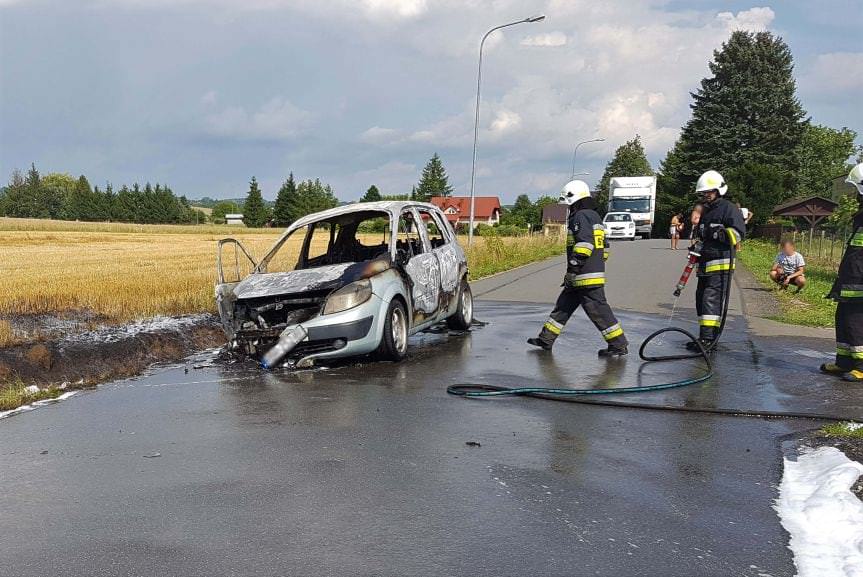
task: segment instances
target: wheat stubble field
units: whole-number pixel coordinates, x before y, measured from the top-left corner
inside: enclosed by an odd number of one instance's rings
[[[0,218],[0,347],[28,337],[13,333],[8,319],[30,315],[78,315],[85,313],[102,323],[115,324],[162,315],[178,315],[215,311],[213,287],[216,279],[216,241],[227,236],[240,240],[259,259],[280,235],[281,229],[251,229],[233,226],[201,225],[197,226],[139,225],[116,223],[86,223],[29,219]],[[561,253],[563,243],[541,237],[478,238],[468,254],[473,279]]]

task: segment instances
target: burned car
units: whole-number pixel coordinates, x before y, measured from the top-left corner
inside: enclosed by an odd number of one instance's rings
[[[230,348],[258,359],[265,368],[286,362],[299,367],[311,366],[315,360],[375,353],[380,359],[401,360],[407,352],[408,336],[445,321],[451,328],[465,330],[471,325],[473,304],[465,255],[443,213],[431,204],[403,201],[352,204],[308,215],[292,224],[258,263],[239,241],[228,238],[218,242],[216,301]],[[242,267],[251,272],[243,276]]]

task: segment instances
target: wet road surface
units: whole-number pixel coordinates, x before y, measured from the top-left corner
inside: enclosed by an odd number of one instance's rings
[[[678,378],[701,370],[697,362],[642,365],[635,356],[616,362],[601,361],[594,355],[602,340],[581,313],[575,316],[552,354],[526,350],[523,342],[547,316],[549,304],[514,302],[502,288],[498,300],[477,302],[477,316],[490,324],[461,336],[425,334],[413,339],[409,358],[403,363],[358,363],[300,372],[263,372],[248,363],[212,363],[199,371],[167,366],[140,378],[109,384],[61,403],[0,421],[4,441],[0,450],[0,575],[310,575],[535,575],[790,576],[794,571],[784,532],[771,506],[781,474],[781,441],[786,435],[819,425],[814,421],[770,420],[588,406],[529,399],[466,400],[446,395],[445,386],[456,381],[608,387]],[[823,341],[759,338],[755,348],[743,317],[731,321],[715,379],[702,385],[621,399],[672,405],[863,414],[859,398],[813,371],[827,347]],[[621,321],[635,342],[665,323],[667,314],[620,312]],[[560,282],[553,263],[543,263],[507,287],[522,292],[524,283]],[[809,352],[793,362],[769,359],[790,348]]]

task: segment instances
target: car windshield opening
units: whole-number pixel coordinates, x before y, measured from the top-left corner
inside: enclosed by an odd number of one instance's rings
[[[611,210],[619,212],[626,212],[645,213],[650,212],[650,198],[612,198]]]
[[[629,214],[607,214],[606,217],[606,222],[631,222],[631,218]]]
[[[278,245],[272,249],[262,264],[262,272],[284,272],[340,264],[356,263],[382,257],[389,254],[390,220],[388,213],[380,211],[356,211],[316,221],[294,231]]]

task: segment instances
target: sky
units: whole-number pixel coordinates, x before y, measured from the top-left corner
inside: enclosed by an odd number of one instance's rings
[[[689,116],[690,93],[707,73],[711,55],[734,30],[769,30],[783,37],[794,53],[800,100],[814,122],[863,132],[863,42],[859,33],[863,0],[775,0],[771,3],[691,0],[155,0],[0,0],[0,179],[35,162],[41,172],[83,173],[94,183],[162,182],[190,198],[244,196],[253,174],[270,200],[290,171],[297,179],[316,178],[331,184],[340,200],[356,200],[373,183],[385,194],[407,193],[434,152],[442,157],[456,195],[469,192],[479,38],[491,27],[545,13],[544,22],[519,24],[491,34],[484,49],[476,194],[497,195],[509,203],[519,194],[556,194],[569,177],[575,144],[599,137],[606,141],[580,146],[575,169],[593,186],[616,147],[640,133],[650,161],[657,168]]]

